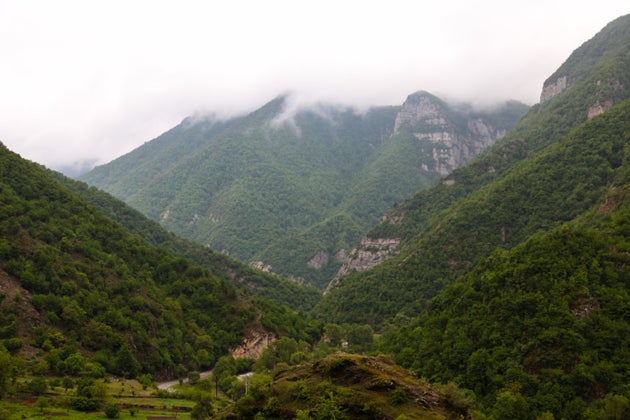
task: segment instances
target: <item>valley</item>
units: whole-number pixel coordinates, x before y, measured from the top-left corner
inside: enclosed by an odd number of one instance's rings
[[[290,96],[279,96],[250,114],[230,118],[192,117],[133,151],[74,180],[0,147],[0,418],[9,420],[48,415],[82,419],[171,417],[197,419],[524,419],[622,419],[630,417],[630,46],[630,14],[614,20],[577,48],[543,84],[539,103],[530,107],[511,101],[486,109],[445,101],[425,91],[412,92],[401,106],[373,107],[363,112],[327,103],[290,111]]]

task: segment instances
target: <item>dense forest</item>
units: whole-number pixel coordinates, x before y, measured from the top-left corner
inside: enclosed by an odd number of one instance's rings
[[[420,141],[409,130],[399,133],[394,131],[399,113],[407,106],[415,112],[412,104],[371,108],[363,113],[344,107],[322,104],[290,112],[292,97],[281,95],[250,114],[227,121],[218,121],[213,118],[188,118],[176,127],[126,155],[84,174],[81,179],[116,196],[176,233],[217,250],[221,250],[244,262],[252,262],[287,277],[325,288],[340,266],[339,251],[348,252],[366,231],[375,225],[384,212],[416,191],[432,186],[441,174],[435,167],[434,149],[452,147],[433,140]],[[436,109],[443,123],[414,128],[419,132],[439,130],[464,142],[481,134],[469,132],[469,120],[485,126],[489,130],[483,141],[491,144],[497,135],[510,129],[527,109],[522,103],[510,102],[489,110],[479,111],[464,105],[452,106],[425,92],[430,110]],[[457,145],[469,153],[481,147]]]
[[[167,231],[160,225],[111,195],[94,187],[90,187],[85,183],[68,178],[57,172],[51,171],[48,173],[58,181],[76,193],[105,214],[122,225],[132,233],[141,237],[156,247],[166,249],[174,255],[192,260],[207,270],[221,278],[230,280],[238,286],[243,286],[246,291],[257,296],[270,300],[294,310],[305,312],[309,312],[320,299],[321,295],[314,287],[303,286],[278,276],[254,269],[228,256],[189,240],[185,239]]]
[[[630,374],[629,334],[630,330],[629,305],[630,268],[628,235],[630,231],[630,171],[630,99],[595,119],[557,145],[564,155],[593,160],[590,154],[576,153],[575,146],[595,151],[597,158],[612,164],[604,170],[592,166],[592,173],[607,174],[608,187],[602,199],[574,220],[550,231],[542,230],[511,250],[499,248],[434,298],[422,315],[403,325],[390,324],[380,350],[395,354],[396,361],[419,372],[431,381],[442,382],[453,381],[475,392],[480,401],[500,418],[532,418],[550,411],[557,418],[578,418],[592,400],[604,398],[603,404],[616,395],[627,395],[627,385]],[[596,404],[588,409],[593,413],[603,407]],[[603,150],[615,151],[607,155]]]
[[[398,239],[399,253],[376,267],[340,278],[326,294],[254,268],[207,246],[178,236],[111,195],[25,160],[0,144],[0,418],[63,415],[84,419],[175,415],[179,418],[336,419],[366,418],[407,419],[624,419],[630,417],[630,93],[630,14],[612,22],[574,52],[546,82],[542,92],[562,79],[562,86],[529,110],[506,136],[472,160],[392,208],[368,234],[369,239]],[[425,91],[408,97],[412,104],[429,103],[429,120],[396,119],[397,134],[383,136],[398,108],[372,109],[374,119],[334,108],[327,111],[343,120],[333,131],[315,112],[297,115],[297,126],[282,126],[283,146],[312,158],[318,154],[306,140],[330,128],[337,137],[344,129],[357,142],[387,138],[391,147],[372,156],[376,176],[360,171],[362,181],[352,186],[361,192],[348,202],[323,187],[310,192],[321,198],[331,193],[338,200],[322,220],[314,216],[318,201],[311,198],[275,200],[284,185],[289,191],[308,189],[303,181],[285,182],[284,176],[295,160],[272,168],[248,167],[263,181],[279,184],[271,199],[258,183],[237,182],[216,194],[229,197],[229,213],[245,202],[239,191],[253,191],[250,199],[283,215],[282,202],[304,210],[291,237],[263,225],[261,231],[287,242],[289,251],[266,245],[266,259],[283,258],[289,267],[317,245],[357,246],[365,221],[374,216],[360,201],[382,199],[371,194],[392,180],[384,174],[395,161],[418,164],[409,148],[426,140],[422,129],[438,121],[454,131],[463,130],[463,114],[476,112],[464,106],[456,113]],[[224,120],[187,121],[131,154],[146,159],[137,169],[154,181],[140,201],[168,203],[173,193],[157,188],[169,171],[168,186],[198,188],[196,207],[204,207],[203,174],[187,180],[184,173],[195,161],[168,170],[157,164],[168,158],[176,160],[188,152],[175,141],[185,131],[191,148],[212,139],[224,141],[221,157],[233,152],[227,135],[249,127],[244,153],[257,154],[256,142],[270,141],[253,130],[281,110],[281,97],[250,116]],[[209,182],[224,183],[234,164],[220,158],[223,169],[206,173]],[[351,165],[352,146],[336,155],[340,170]],[[320,165],[304,171],[319,182],[331,176]],[[99,170],[122,171],[130,161],[123,159]],[[515,119],[522,106],[508,103],[502,110]],[[139,189],[138,179],[119,183],[130,194]],[[189,220],[173,208],[166,218]],[[362,127],[360,117],[372,121]]]
[[[548,230],[572,219],[603,200],[617,172],[622,170],[620,158],[625,142],[623,124],[612,123],[610,137],[603,138],[589,134],[584,141],[579,126],[587,120],[589,107],[607,98],[614,104],[628,97],[628,89],[615,88],[611,90],[611,86],[630,86],[630,31],[626,18],[620,18],[574,52],[581,57],[603,38],[608,39],[612,33],[629,41],[620,47],[618,42],[611,42],[611,49],[599,60],[589,61],[591,72],[555,98],[533,107],[507,136],[468,164],[454,171],[433,188],[419,193],[394,209],[388,217],[367,236],[374,238],[399,238],[404,242],[400,254],[372,270],[347,276],[324,298],[318,313],[337,322],[367,322],[378,325],[398,315],[413,316],[423,309],[433,296],[499,247],[509,249],[541,230]]]
[[[19,157],[2,146],[0,157],[2,213],[0,248],[0,264],[2,279],[2,313],[0,331],[4,346],[16,354],[44,353],[38,373],[78,374],[87,370],[101,375],[107,372],[132,378],[140,373],[170,377],[195,369],[211,367],[216,359],[241,343],[248,329],[267,327],[277,334],[291,333],[300,338],[311,339],[316,330],[311,330],[306,321],[284,308],[249,296],[197,264],[154,247],[137,235],[133,235],[52,179],[44,169]]]

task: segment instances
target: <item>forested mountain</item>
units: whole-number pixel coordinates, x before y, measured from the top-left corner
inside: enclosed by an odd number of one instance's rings
[[[340,279],[318,308],[322,317],[336,321],[369,321],[381,329],[380,351],[393,355],[397,362],[434,382],[454,382],[473,392],[479,408],[493,419],[582,419],[627,418],[630,411],[629,297],[630,291],[630,98],[630,15],[615,20],[576,51],[545,85],[541,100],[501,143],[443,179],[438,186],[421,193],[394,209],[372,233],[371,241],[400,238],[402,245],[401,253],[375,268]]]
[[[165,248],[174,255],[192,260],[215,275],[223,279],[228,279],[236,285],[241,286],[254,295],[270,300],[294,310],[309,312],[320,299],[321,293],[312,287],[298,284],[275,275],[258,270],[237,261],[224,254],[215,251],[190,240],[185,239],[167,231],[158,223],[148,218],[120,200],[103,191],[79,181],[71,179],[57,172],[51,171],[48,173],[58,181],[79,195],[106,215],[119,223],[132,233],[138,235],[156,247]]]
[[[113,194],[174,232],[217,250],[226,251],[235,258],[283,275],[325,287],[345,259],[347,252],[387,209],[416,191],[430,186],[442,175],[456,167],[504,134],[527,108],[522,104],[510,103],[492,110],[477,111],[466,105],[451,106],[424,91],[409,97],[402,107],[375,107],[361,114],[339,106],[321,105],[290,112],[291,98],[280,96],[249,115],[222,121],[211,118],[189,118],[168,132],[126,155],[83,176],[83,180]]]
[[[190,398],[197,400],[190,417],[207,418],[214,414],[228,418],[354,418],[624,419],[630,416],[630,70],[630,15],[617,19],[576,50],[543,85],[541,100],[509,131],[524,107],[514,102],[484,113],[464,105],[449,105],[427,92],[415,92],[399,107],[373,109],[360,115],[349,109],[326,106],[286,114],[287,98],[277,98],[252,114],[229,120],[189,119],[157,139],[85,176],[90,182],[104,186],[154,218],[153,222],[108,194],[30,163],[0,145],[0,393],[36,395],[32,386],[38,376],[104,378],[106,372],[131,378],[143,374],[180,377],[189,370],[213,367],[213,380],[200,381]],[[198,241],[232,251],[233,255],[322,284],[343,263],[336,279],[313,312],[318,321],[307,322],[301,315],[253,294],[305,311],[312,307],[317,292],[243,266],[230,258],[166,232],[157,221]],[[283,337],[266,346],[256,363],[238,363],[226,354],[253,332]],[[395,206],[354,250],[346,252],[384,207],[425,186],[424,190]],[[237,371],[252,368],[251,382],[237,380]],[[380,352],[392,355],[371,357],[340,352]],[[85,396],[78,384],[75,402]],[[15,380],[25,370],[33,377]]]
[[[547,412],[558,418],[576,419],[627,418],[630,374],[630,180],[630,99],[575,133],[582,139],[621,137],[625,143],[618,159],[619,166],[604,199],[575,220],[548,232],[540,232],[510,250],[499,249],[476,265],[474,269],[434,298],[428,310],[407,324],[389,328],[383,340],[381,350],[394,355],[396,361],[434,382],[456,381],[460,386],[473,390],[480,403],[497,418],[535,419]],[[624,127],[617,132],[610,127]]]
[[[511,249],[539,231],[548,231],[575,218],[603,201],[608,191],[625,167],[621,161],[627,142],[625,125],[611,126],[606,137],[586,137],[585,122],[630,96],[630,17],[625,16],[611,23],[592,39],[577,49],[555,75],[546,81],[542,95],[544,102],[533,107],[514,129],[494,146],[466,165],[455,170],[432,189],[419,193],[390,212],[351,255],[355,258],[349,262],[343,272],[354,273],[340,279],[325,297],[319,309],[322,315],[336,322],[369,322],[377,326],[397,315],[416,316],[433,296],[497,249]],[[386,257],[398,252],[397,256],[368,271],[361,272],[361,261],[370,260],[370,255],[379,252]],[[554,88],[559,77],[567,80]],[[387,248],[392,243],[399,244],[397,249]]]
[[[102,376],[105,371],[130,378],[144,372],[158,377],[180,376],[188,371],[212,366],[216,360],[241,343],[251,330],[294,335],[308,340],[311,329],[305,321],[290,311],[244,293],[225,280],[187,259],[177,257],[165,250],[154,247],[138,235],[134,235],[53,179],[44,168],[24,160],[0,145],[0,337],[1,347],[28,361],[32,371],[40,375],[48,374]],[[16,363],[14,371],[5,365],[0,373],[0,387],[21,371]]]

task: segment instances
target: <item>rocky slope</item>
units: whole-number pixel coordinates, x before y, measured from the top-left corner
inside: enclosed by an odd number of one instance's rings
[[[427,159],[420,163],[425,171],[438,174],[443,176],[448,174],[484,149],[493,144],[498,139],[504,136],[512,124],[497,124],[481,113],[469,113],[462,109],[455,113],[447,104],[427,92],[421,91],[408,96],[396,118],[394,130],[394,135],[404,132],[411,133],[417,140],[419,145],[427,151]]]

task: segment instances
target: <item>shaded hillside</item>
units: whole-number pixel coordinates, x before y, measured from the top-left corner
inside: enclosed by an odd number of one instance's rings
[[[590,74],[543,104],[534,107],[500,143],[443,179],[438,186],[418,194],[392,211],[369,236],[372,240],[364,242],[366,247],[380,239],[393,238],[402,242],[400,254],[372,270],[343,277],[325,298],[320,308],[322,315],[336,322],[370,322],[377,325],[399,313],[413,316],[441,289],[469,270],[498,247],[510,249],[540,230],[548,230],[574,218],[602,200],[612,182],[623,168],[621,158],[626,142],[627,122],[621,118],[613,116],[595,119],[583,126],[593,105],[603,100],[612,104],[628,96],[630,83],[630,31],[616,31],[619,25],[630,26],[630,17],[626,16],[614,22],[577,50],[578,54],[602,37],[608,39],[610,31],[625,37],[626,43],[611,42],[609,51],[593,66]],[[355,254],[365,259],[365,254],[357,250]],[[595,130],[602,123],[606,127]]]
[[[230,284],[189,260],[177,257],[131,233],[51,178],[46,170],[0,146],[0,265],[0,338],[4,347],[30,362],[38,374],[81,375],[102,376],[105,371],[130,378],[145,372],[157,377],[181,375],[189,370],[211,367],[216,359],[240,344],[250,330],[265,327],[276,334],[296,334],[308,340],[308,324],[287,310],[245,295]]]
[[[535,419],[546,411],[558,418],[627,418],[630,414],[628,402],[630,373],[630,245],[627,240],[630,234],[630,153],[627,145],[630,140],[630,127],[626,123],[625,150],[620,158],[624,165],[623,173],[618,173],[604,199],[577,220],[546,233],[539,233],[509,251],[498,250],[478,264],[474,270],[436,296],[424,313],[406,325],[391,328],[384,338],[382,349],[395,355],[395,360],[432,381],[444,382],[452,380],[474,391],[478,398],[496,418]],[[615,112],[617,117],[630,121],[630,101],[623,104],[626,112]],[[606,129],[598,124],[594,124],[593,130]]]
[[[296,366],[279,366],[272,383],[264,387],[258,386],[255,376],[251,393],[241,398],[233,409],[215,415],[216,418],[229,418],[235,412],[244,418],[252,418],[258,413],[266,418],[371,419],[446,419],[467,417],[473,401],[452,384],[441,388],[435,387],[416,377],[410,372],[398,367],[385,357],[370,357],[338,353],[317,361]]]
[[[514,108],[524,113],[524,105],[500,108],[486,114],[452,107],[423,92],[422,97],[428,99],[419,106],[410,99],[401,107],[374,107],[363,114],[339,106],[320,105],[290,113],[290,98],[279,97],[249,115],[223,122],[200,119],[187,119],[177,127],[130,153],[83,176],[83,180],[115,195],[174,232],[217,250],[226,251],[235,258],[300,281],[305,280],[323,289],[342,263],[343,255],[388,208],[418,190],[432,185],[443,170],[449,170],[492,142],[505,131],[504,125],[512,126],[520,114],[513,115]],[[486,128],[479,147],[463,144],[474,140],[467,123],[469,119]],[[403,111],[416,125],[416,133],[427,132],[425,140],[413,136],[411,121],[396,122]],[[417,126],[438,103],[432,124],[421,129]],[[454,157],[442,166],[438,150],[446,156],[452,149]]]
[[[172,233],[168,232],[158,223],[148,218],[118,199],[100,190],[51,171],[50,175],[67,187],[78,194],[105,214],[122,225],[133,234],[139,235],[154,246],[166,249],[174,255],[190,259],[220,278],[229,280],[238,286],[246,288],[251,294],[272,300],[291,309],[306,312],[310,311],[319,300],[321,295],[316,289],[283,279],[277,276],[255,269],[237,261],[224,254],[216,252],[195,242],[179,237]]]

